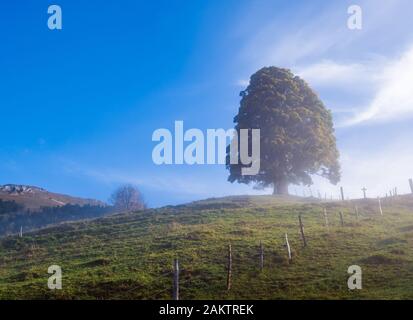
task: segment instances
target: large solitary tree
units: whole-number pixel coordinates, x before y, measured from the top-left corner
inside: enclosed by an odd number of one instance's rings
[[[237,164],[229,164],[229,147],[227,154],[227,167],[230,172],[228,180],[248,184],[252,183],[259,187],[274,186],[274,194],[288,194],[288,184],[298,184],[309,185],[313,183],[311,175],[319,175],[326,178],[333,184],[337,184],[340,179],[339,153],[337,149],[331,113],[305,81],[294,75],[290,70],[273,67],[264,67],[251,76],[249,86],[240,93],[241,99],[238,115],[234,117],[235,129],[240,137],[240,129],[260,129],[260,169],[257,175],[241,175],[241,168],[245,166],[239,160]]]

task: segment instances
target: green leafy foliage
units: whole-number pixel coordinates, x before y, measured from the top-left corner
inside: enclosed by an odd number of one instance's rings
[[[328,179],[331,183],[336,184],[340,179],[339,153],[336,147],[332,116],[306,82],[294,75],[289,70],[272,67],[264,67],[251,76],[250,83],[246,90],[239,93],[242,97],[238,114],[234,119],[235,127],[239,135],[240,129],[260,129],[261,163],[260,172],[256,175],[241,175],[242,164],[229,164],[229,148],[227,155],[227,168],[231,171],[228,180],[232,182],[237,181],[241,183],[255,183],[259,187],[265,187],[273,185],[275,193],[283,194],[288,193],[288,184],[312,184],[311,175],[318,174]]]

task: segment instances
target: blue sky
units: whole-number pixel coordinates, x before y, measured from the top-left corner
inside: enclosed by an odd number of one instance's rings
[[[413,2],[406,0],[390,1],[286,1],[66,1],[60,0],[52,3],[45,1],[12,1],[0,4],[0,110],[2,119],[0,129],[0,184],[13,183],[36,185],[58,192],[106,200],[114,188],[123,183],[132,183],[140,186],[150,206],[179,203],[209,197],[237,194],[262,194],[270,191],[258,191],[249,186],[228,183],[225,167],[217,165],[192,166],[184,165],[158,166],[152,163],[151,152],[156,143],[151,141],[152,132],[159,128],[173,128],[174,120],[183,120],[186,128],[231,128],[239,103],[239,91],[244,89],[251,74],[263,66],[287,67],[307,80],[334,114],[343,173],[342,183],[348,196],[361,197],[361,187],[366,186],[371,195],[383,194],[397,185],[401,193],[408,191],[407,179],[413,176],[412,162],[413,68],[413,31],[410,14],[413,9]],[[47,27],[47,9],[50,4],[59,4],[63,12],[63,30],[50,31]],[[347,7],[354,2],[363,8],[363,30],[347,29]],[[312,191],[338,195],[338,188],[316,178]],[[309,194],[309,188],[291,187],[291,193]]]

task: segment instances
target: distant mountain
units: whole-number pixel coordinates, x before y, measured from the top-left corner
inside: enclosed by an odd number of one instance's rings
[[[16,203],[21,205],[26,209],[34,211],[38,210],[43,207],[59,207],[67,204],[85,206],[83,205],[100,206],[106,206],[105,202],[93,199],[87,199],[76,197],[50,192],[42,188],[25,185],[8,184],[4,185],[0,185],[0,199],[4,201],[15,201]]]

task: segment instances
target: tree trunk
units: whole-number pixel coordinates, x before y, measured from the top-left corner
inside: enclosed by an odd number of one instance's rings
[[[274,186],[273,195],[289,195],[288,186],[288,182],[284,181],[277,181],[279,182],[274,182]]]

